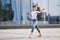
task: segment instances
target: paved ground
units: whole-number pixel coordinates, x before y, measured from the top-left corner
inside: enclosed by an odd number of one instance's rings
[[[21,29],[26,28],[24,29],[28,28],[27,29],[31,28],[32,25],[28,24],[2,24],[4,25],[0,25],[0,29]],[[37,26],[40,28],[60,28],[60,24],[41,24]]]
[[[31,24],[28,22],[24,24],[12,22],[13,21],[8,21],[6,22],[1,22],[0,27],[0,29],[18,29],[25,28],[29,28],[27,29],[31,28],[32,24]],[[48,24],[44,23],[44,21],[41,22],[40,20],[38,23],[39,28],[60,28],[60,24]]]
[[[31,38],[29,38],[29,36],[31,29],[0,29],[0,40],[60,40],[60,28],[44,28],[46,29],[41,29],[42,37],[37,37],[38,33],[36,30],[36,28],[33,34],[33,37]]]

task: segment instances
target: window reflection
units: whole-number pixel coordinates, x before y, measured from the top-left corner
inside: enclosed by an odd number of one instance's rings
[[[31,20],[29,20],[28,16],[27,16],[27,13],[29,13],[32,10],[32,6],[33,6],[32,4],[33,4],[34,1],[31,0],[0,0],[0,20],[2,22],[2,21],[12,21],[13,19],[17,21],[31,21]],[[43,12],[40,14],[37,15],[38,21],[47,21],[48,22],[48,24],[60,24],[60,11],[59,11],[60,10],[60,6],[59,6],[60,4],[59,3],[54,2],[55,0],[49,0],[47,1],[47,4],[44,4],[44,5],[48,5],[46,7],[48,6],[47,10],[48,9],[48,15],[47,15],[47,12]],[[42,2],[43,0],[40,0],[39,2],[38,5],[40,5],[41,8],[42,5],[39,4],[41,2],[41,4],[44,3],[46,1]],[[36,9],[39,10],[40,8]],[[26,5],[25,5],[25,2],[26,2]],[[53,5],[51,6],[51,4]],[[56,6],[56,4],[58,5]],[[12,1],[14,1],[12,2]],[[51,2],[51,1],[53,1]],[[13,3],[13,2],[15,2]],[[53,6],[55,6],[53,7]],[[53,2],[54,2],[54,3]],[[54,3],[55,3],[55,4]],[[38,6],[39,7],[39,6]],[[45,7],[45,6],[44,6]]]
[[[0,6],[1,10],[0,8],[1,12],[0,14],[2,15],[0,17],[2,18],[0,20],[3,21],[11,21],[13,17],[13,13],[14,13],[12,9],[11,2],[11,0],[0,0],[0,4],[2,4]]]

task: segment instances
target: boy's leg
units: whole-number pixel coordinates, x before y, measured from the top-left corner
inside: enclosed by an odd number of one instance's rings
[[[34,26],[32,26],[32,28],[31,33],[29,37],[31,38],[32,34],[34,30]]]
[[[37,30],[39,34],[38,38],[39,37],[41,37],[41,33],[37,25],[35,27]]]
[[[32,34],[34,30],[34,26],[35,27],[33,20],[32,23],[33,24],[32,27],[31,33],[29,37],[31,38]]]
[[[35,27],[40,34],[40,31],[38,27],[37,28],[37,24]]]
[[[39,34],[39,37],[41,37],[41,33],[37,25],[37,22],[39,21],[35,21],[35,27],[37,30]]]
[[[31,32],[33,33],[34,29],[34,26],[32,26],[32,28]]]

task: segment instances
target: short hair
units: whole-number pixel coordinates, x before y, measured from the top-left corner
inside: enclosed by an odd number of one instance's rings
[[[33,8],[37,6],[38,5],[33,5]]]

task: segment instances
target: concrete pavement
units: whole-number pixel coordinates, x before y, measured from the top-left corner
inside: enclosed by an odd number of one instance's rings
[[[0,24],[0,29],[20,29],[23,28],[21,29],[27,28],[27,29],[31,28],[32,25],[30,24],[2,24],[1,26]],[[60,28],[60,24],[41,24],[37,26],[40,28]]]
[[[22,29],[27,28],[29,28],[27,29],[31,28],[31,26],[33,25],[28,22],[24,24],[12,22],[13,21],[8,21],[6,22],[1,22],[0,27],[0,29],[19,29],[24,28]],[[60,24],[48,24],[41,22],[38,23],[39,28],[60,28]]]
[[[47,28],[43,29],[40,29],[42,34],[42,37],[37,37],[38,33],[36,30],[36,28],[33,34],[33,37],[31,38],[29,38],[29,36],[31,29],[0,29],[0,40],[60,40],[60,28]]]

